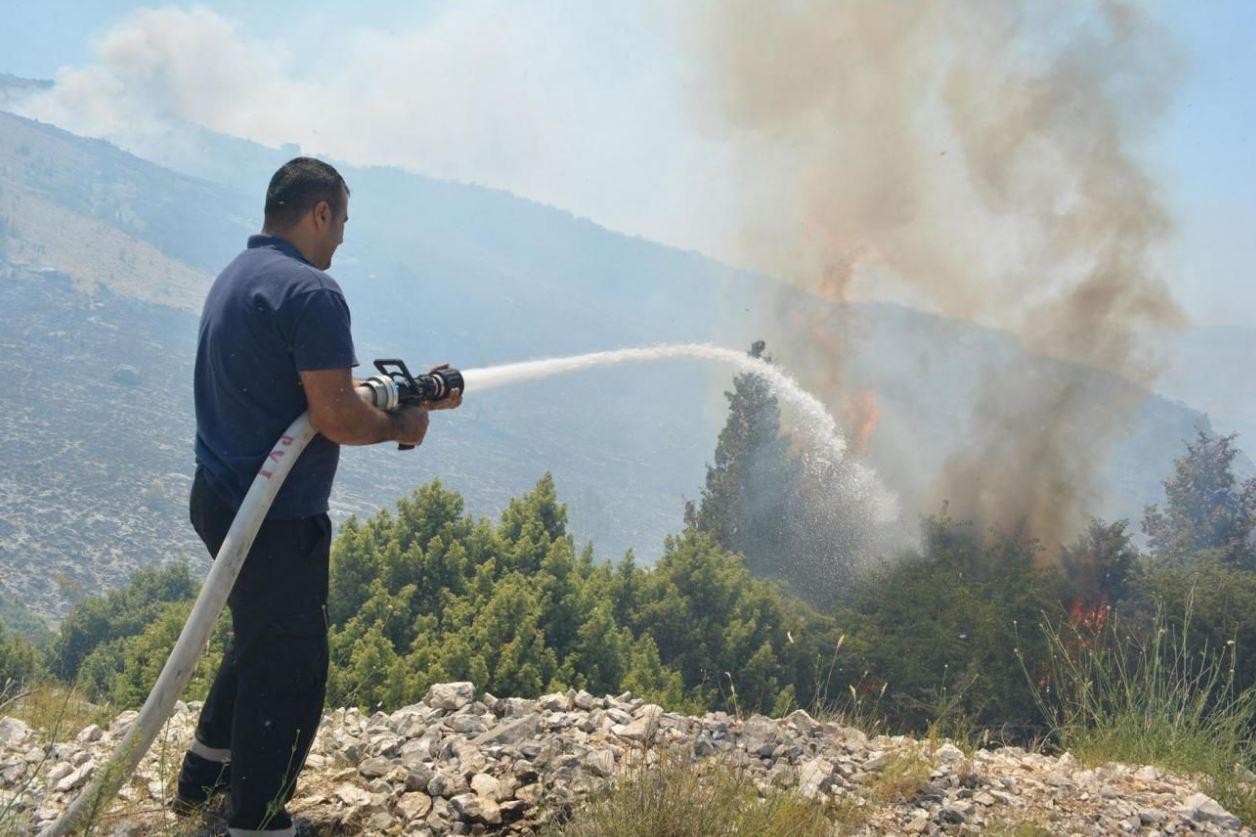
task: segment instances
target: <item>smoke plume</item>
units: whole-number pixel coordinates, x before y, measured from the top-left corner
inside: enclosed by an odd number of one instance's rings
[[[1118,373],[1145,386],[1157,368],[1136,335],[1145,326],[1179,326],[1183,318],[1164,280],[1156,274],[1154,247],[1172,231],[1171,219],[1130,146],[1163,110],[1178,71],[1172,47],[1136,8],[1112,1],[1086,5],[976,0],[915,3],[803,0],[780,4],[723,0],[706,4],[689,22],[696,45],[700,117],[705,130],[737,147],[747,185],[738,242],[747,261],[828,299],[894,298],[1016,333],[1029,351]],[[975,406],[969,444],[947,462],[931,500],[949,502],[953,515],[988,525],[1027,529],[1048,543],[1060,542],[1081,522],[1105,454],[1138,397],[1099,409],[1075,376],[1066,372],[1030,378],[1024,368],[989,370]],[[814,321],[808,337],[819,342],[830,379],[840,381],[845,346]]]
[[[634,35],[648,14],[632,5],[581,8],[539,0],[468,0],[396,16],[407,19],[387,27],[362,22],[364,15],[340,14],[345,26],[301,31],[297,22],[266,37],[254,23],[201,5],[170,4],[137,10],[121,18],[98,39],[92,64],[59,69],[52,90],[38,92],[20,105],[19,112],[83,134],[103,137],[138,155],[197,175],[198,135],[186,135],[187,123],[272,146],[295,143],[304,151],[362,165],[393,165],[440,178],[487,184],[596,218],[600,222],[654,237],[675,227],[675,215],[667,210],[686,189],[667,169],[684,167],[687,158],[675,156],[682,114],[672,101],[669,78],[660,72],[651,41]],[[639,63],[605,61],[635,48],[644,52]]]

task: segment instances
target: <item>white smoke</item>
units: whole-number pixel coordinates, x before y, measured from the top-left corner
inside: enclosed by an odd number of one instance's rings
[[[141,156],[169,164],[172,125],[188,123],[273,146],[296,142],[304,151],[358,164],[394,165],[431,176],[495,186],[593,217],[611,226],[677,243],[676,220],[685,216],[685,186],[676,175],[704,156],[695,145],[680,142],[686,118],[658,38],[649,33],[650,7],[581,9],[533,0],[470,0],[400,31],[365,27],[328,33],[325,50],[253,36],[241,23],[202,6],[144,9],[120,21],[99,42],[95,64],[58,71],[53,89],[23,102],[20,112],[81,134],[103,137]]]
[[[107,137],[137,150],[144,150],[168,129],[171,118],[234,130],[256,118],[257,102],[272,98],[283,102],[292,92],[279,75],[287,57],[283,45],[244,40],[233,24],[201,6],[186,11],[177,9],[142,10],[124,24],[112,29],[99,44],[100,63],[84,68],[64,68],[57,73],[53,89],[24,103],[19,110],[76,132]]]

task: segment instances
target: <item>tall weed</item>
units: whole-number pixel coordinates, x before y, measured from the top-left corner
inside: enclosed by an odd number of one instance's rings
[[[1256,762],[1253,733],[1256,728],[1256,690],[1238,690],[1234,679],[1238,649],[1232,640],[1220,648],[1191,641],[1193,594],[1187,601],[1181,629],[1172,628],[1162,609],[1157,611],[1149,630],[1130,630],[1107,608],[1057,626],[1044,618],[1041,627],[1049,649],[1047,671],[1030,673],[1018,653],[1039,705],[1059,745],[1086,763],[1117,762],[1155,765],[1196,778],[1208,793],[1247,822],[1256,822],[1256,789],[1243,778]]]

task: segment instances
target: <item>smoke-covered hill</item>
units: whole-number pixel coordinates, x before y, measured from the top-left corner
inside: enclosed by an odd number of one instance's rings
[[[52,80],[24,78],[0,71],[0,108],[8,108],[15,105],[31,94],[51,89],[53,84]]]
[[[50,126],[0,112],[0,345],[0,582],[6,592],[49,614],[59,612],[75,588],[117,584],[134,566],[200,554],[185,523],[184,492],[192,467],[191,367],[199,298],[213,275],[258,227],[266,177],[296,149],[270,149],[192,128],[172,135],[166,162],[186,170],[181,173]],[[905,500],[908,527],[947,456],[966,442],[979,385],[990,368],[1024,362],[1034,375],[1068,378],[1090,395],[1097,411],[1134,388],[1113,375],[1026,355],[1008,334],[887,304],[839,306],[702,257],[614,233],[564,212],[481,187],[437,181],[392,169],[341,167],[353,191],[348,238],[333,267],[352,303],[359,358],[401,355],[417,366],[446,360],[468,367],[532,357],[670,341],[711,341],[738,348],[765,336],[778,362],[826,397],[835,391],[817,358],[833,344],[805,339],[798,322],[840,337],[848,359],[842,391],[872,391],[881,420],[869,432],[867,456]],[[688,362],[584,374],[471,398],[458,414],[438,417],[425,449],[405,456],[384,448],[349,452],[333,501],[336,515],[370,512],[437,474],[467,497],[472,511],[489,512],[551,470],[570,505],[573,530],[609,558],[631,547],[648,559],[681,523],[681,501],[697,496],[723,415],[729,371]],[[1200,415],[1186,406],[1142,396],[1102,470],[1096,514],[1131,515],[1152,499]],[[1205,387],[1188,394],[1216,404]],[[1213,363],[1209,379],[1228,377]],[[1206,348],[1191,362],[1206,363]]]
[[[1193,329],[1179,334],[1163,335],[1162,339],[1169,362],[1157,388],[1161,393],[1208,413],[1220,432],[1239,433],[1246,449],[1252,451],[1256,442],[1256,387],[1246,380],[1248,376],[1244,371],[1256,367],[1256,328],[1230,325]]]

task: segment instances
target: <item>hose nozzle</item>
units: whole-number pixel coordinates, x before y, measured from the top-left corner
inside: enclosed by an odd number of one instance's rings
[[[386,411],[391,411],[402,405],[417,405],[442,400],[450,396],[454,390],[462,390],[465,384],[462,374],[458,369],[446,368],[418,376],[413,376],[403,360],[397,359],[378,359],[373,363],[381,374],[368,379],[364,382],[372,391],[374,405]]]
[[[392,411],[403,405],[420,405],[445,399],[456,390],[461,391],[465,385],[462,373],[458,370],[446,367],[416,377],[411,374],[403,360],[393,359],[376,359],[374,365],[381,374],[367,379],[364,383],[371,393],[371,399],[375,406],[386,411]],[[413,445],[399,445],[400,450],[411,449]]]
[[[464,390],[464,380],[462,374],[458,369],[447,368],[414,378],[416,387],[422,391],[421,400],[426,402],[443,400],[451,395],[454,390]]]

